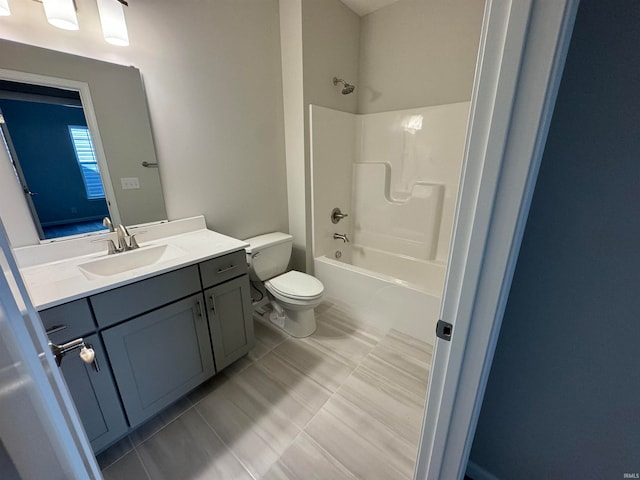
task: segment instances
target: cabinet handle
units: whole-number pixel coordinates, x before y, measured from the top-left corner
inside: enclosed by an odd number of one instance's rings
[[[46,334],[48,335],[52,334],[57,333],[66,329],[67,329],[67,325],[53,325],[51,328],[46,330]]]
[[[210,308],[214,316],[216,314],[215,309],[215,307],[213,295],[211,295],[209,296],[210,304]]]
[[[197,303],[197,316],[201,318],[203,317],[203,313],[201,301],[198,298]]]
[[[217,273],[220,274],[225,273],[234,269],[238,267],[237,263],[236,265],[232,265],[228,267],[218,269]]]

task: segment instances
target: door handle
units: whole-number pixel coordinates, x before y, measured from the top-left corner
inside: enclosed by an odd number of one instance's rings
[[[209,300],[210,308],[214,316],[216,314],[215,307],[214,299],[213,295],[209,295]]]
[[[199,318],[203,318],[203,314],[201,301],[199,298],[196,303],[197,303],[197,315]]]
[[[38,194],[39,193],[30,191],[30,190],[27,186],[23,186],[23,189],[24,193],[32,197],[38,195]]]

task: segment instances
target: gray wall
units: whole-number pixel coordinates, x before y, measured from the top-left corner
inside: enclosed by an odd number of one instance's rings
[[[586,479],[623,478],[624,473],[640,473],[640,381],[639,366],[640,322],[640,126],[640,11],[637,2],[621,0],[610,2],[585,0],[581,3],[512,287],[471,453],[471,461],[502,479]]]
[[[361,28],[359,68],[358,113],[370,113],[460,102],[470,100],[473,83],[485,2],[481,0],[402,0],[362,17]]]

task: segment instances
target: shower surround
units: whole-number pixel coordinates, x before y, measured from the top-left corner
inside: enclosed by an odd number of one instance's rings
[[[422,340],[433,341],[443,287],[462,161],[469,107],[469,102],[451,104],[380,113],[357,115],[316,106],[310,106],[313,234],[312,239],[315,273],[325,286],[325,297],[349,310],[351,314],[384,328],[395,328]],[[330,214],[335,206],[350,214],[336,225],[331,222]],[[347,234],[350,244],[334,239],[333,233]]]

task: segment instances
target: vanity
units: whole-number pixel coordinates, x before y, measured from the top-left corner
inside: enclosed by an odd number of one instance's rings
[[[207,230],[202,216],[144,227],[144,232],[138,234],[140,249],[108,256],[105,247],[86,238],[16,249],[16,258],[29,258],[32,265],[22,266],[21,271],[50,340],[57,345],[81,338],[95,350],[95,363],[84,363],[75,352],[65,355],[61,363],[62,371],[92,446],[97,453],[248,352],[254,345],[251,297],[244,242]],[[79,252],[84,254],[65,257],[64,252]],[[101,250],[85,253],[82,249]]]

